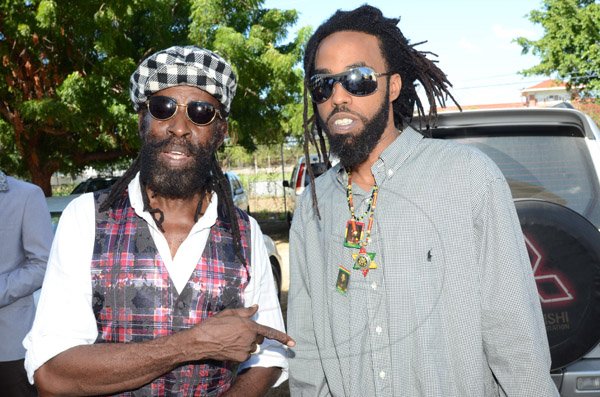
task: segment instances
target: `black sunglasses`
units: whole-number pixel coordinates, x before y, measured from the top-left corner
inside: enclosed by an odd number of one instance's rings
[[[367,96],[376,92],[378,87],[377,78],[383,76],[391,75],[391,72],[383,73],[377,73],[370,67],[363,66],[350,69],[346,71],[336,74],[316,74],[310,77],[308,85],[309,90],[312,100],[316,103],[322,103],[328,100],[331,96],[336,83],[340,83],[347,92],[354,96]]]
[[[186,117],[193,123],[200,126],[208,125],[214,121],[217,115],[221,120],[223,118],[219,110],[215,108],[215,106],[210,103],[202,101],[191,101],[186,104],[180,104],[173,98],[166,96],[151,96],[147,103],[147,107],[151,116],[158,120],[164,121],[173,117],[180,106],[186,108]]]

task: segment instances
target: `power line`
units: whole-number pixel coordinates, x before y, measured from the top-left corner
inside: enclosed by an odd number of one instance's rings
[[[517,81],[511,82],[506,82],[491,84],[480,85],[466,86],[453,86],[453,90],[460,90],[482,88],[486,88],[504,86],[508,86],[522,84],[535,84],[550,79],[556,79],[552,77],[545,76],[534,79]],[[485,77],[482,77],[478,79],[469,79],[469,82],[473,81],[484,80],[489,80],[498,77],[505,77],[509,76],[514,77],[514,74],[504,74],[506,75],[501,75]],[[599,77],[598,74],[574,74],[569,76],[571,79],[580,77],[597,78]]]
[[[456,86],[453,87],[453,90],[464,90],[468,89],[487,88],[503,86],[510,86],[528,84],[538,83],[543,81],[545,80],[541,80],[538,79],[534,80],[526,80],[515,82],[506,82],[495,84],[480,85],[472,86],[468,86],[464,87]]]

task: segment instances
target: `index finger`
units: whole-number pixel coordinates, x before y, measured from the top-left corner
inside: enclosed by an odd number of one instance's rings
[[[285,333],[273,328],[260,324],[256,323],[256,332],[264,337],[272,340],[276,340],[287,346],[292,347],[296,344],[293,338]]]

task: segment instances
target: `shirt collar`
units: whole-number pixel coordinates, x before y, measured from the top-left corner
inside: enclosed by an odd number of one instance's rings
[[[0,192],[4,192],[9,190],[8,182],[6,174],[4,172],[0,171]]]
[[[378,161],[376,161],[372,168],[374,175],[376,175],[375,168],[384,168],[388,175],[390,170],[394,172],[406,161],[417,146],[424,137],[423,135],[408,125],[393,142],[382,152]]]
[[[148,212],[143,210],[144,206],[139,178],[139,171],[128,186],[128,192],[131,205],[137,215],[141,217],[152,227],[158,229],[152,215]],[[213,191],[210,202],[204,214],[198,220],[190,232],[190,234],[203,229],[212,227],[216,223],[217,215],[218,197]]]
[[[378,184],[380,184],[386,179],[390,179],[408,158],[423,138],[424,136],[408,125],[401,133],[381,154],[379,158],[373,165],[371,169],[375,177]],[[338,180],[342,183],[347,183],[347,175],[344,168],[338,163],[334,168]]]

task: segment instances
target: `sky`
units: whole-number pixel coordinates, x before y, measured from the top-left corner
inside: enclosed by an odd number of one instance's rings
[[[541,8],[541,0],[372,0],[367,3],[380,8],[385,16],[400,18],[398,26],[411,43],[428,42],[417,47],[420,51],[429,51],[437,54],[438,65],[447,75],[453,86],[452,93],[461,105],[512,103],[521,102],[521,90],[534,85],[549,78],[545,76],[524,77],[517,72],[538,64],[540,59],[530,54],[522,55],[520,46],[512,41],[520,35],[529,39],[539,39],[543,33],[541,26],[531,23],[527,17],[530,11]],[[302,26],[311,26],[315,29],[338,9],[350,10],[364,4],[366,0],[265,0],[264,8],[295,9],[299,12],[299,20],[291,30],[292,35]]]

